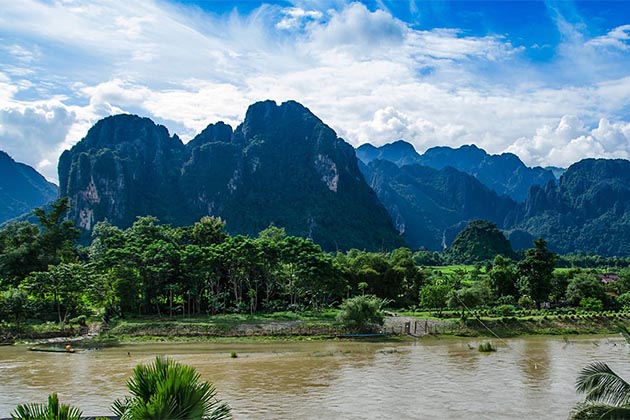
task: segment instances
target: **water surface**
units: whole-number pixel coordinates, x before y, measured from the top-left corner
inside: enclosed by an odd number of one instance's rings
[[[476,348],[480,341],[465,339],[431,339],[402,343],[384,343],[324,341],[261,343],[197,343],[181,344],[163,343],[137,344],[75,354],[28,352],[25,346],[0,347],[0,417],[7,417],[18,403],[44,401],[49,393],[57,391],[62,401],[81,407],[88,415],[111,414],[109,407],[113,400],[126,394],[125,382],[136,364],[152,361],[156,354],[168,355],[197,369],[204,379],[214,382],[221,398],[232,406],[235,419],[298,419],[303,420],[344,419],[503,419],[526,418],[551,419],[566,418],[570,409],[581,398],[574,392],[574,382],[580,368],[594,360],[604,361],[625,378],[630,378],[630,350],[620,338],[599,336],[564,339],[560,337],[531,337],[508,340],[504,343],[494,341],[498,348],[497,353],[479,353]],[[231,351],[237,351],[239,358],[230,358]]]

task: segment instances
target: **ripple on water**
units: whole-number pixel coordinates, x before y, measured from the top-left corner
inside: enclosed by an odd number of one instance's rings
[[[575,378],[580,368],[593,360],[605,360],[624,377],[630,377],[627,365],[628,351],[621,339],[592,337],[565,340],[553,337],[533,337],[508,340],[508,346],[499,343],[496,353],[477,352],[478,341],[464,339],[424,340],[413,343],[314,342],[259,344],[216,344],[208,343],[174,344],[145,344],[105,349],[78,355],[34,353],[15,347],[0,347],[0,417],[6,417],[18,402],[44,401],[49,392],[58,392],[63,401],[79,406],[88,414],[108,414],[112,400],[126,394],[125,382],[136,364],[149,362],[158,354],[168,355],[197,368],[203,377],[214,382],[221,398],[230,403],[237,419],[266,420],[270,419],[301,420],[344,419],[493,419],[534,418],[545,419],[566,418],[571,406],[579,400],[574,390]],[[234,360],[229,357],[230,351],[236,351],[240,356]]]

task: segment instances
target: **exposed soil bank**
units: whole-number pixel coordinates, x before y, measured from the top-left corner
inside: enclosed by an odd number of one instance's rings
[[[187,320],[154,319],[146,320],[119,321],[110,328],[101,328],[97,324],[89,329],[67,329],[63,331],[27,332],[14,335],[11,339],[42,342],[64,340],[91,339],[95,344],[120,341],[192,341],[236,339],[249,338],[255,340],[281,340],[324,339],[341,336],[349,332],[340,325],[331,321],[298,320],[218,323],[211,320]],[[484,318],[470,317],[465,320],[457,319],[430,319],[410,317],[387,317],[382,331],[388,333],[392,338],[433,336],[494,337],[506,338],[527,335],[566,335],[613,334],[619,331],[617,323],[630,323],[630,317],[624,314],[570,315],[520,317]]]

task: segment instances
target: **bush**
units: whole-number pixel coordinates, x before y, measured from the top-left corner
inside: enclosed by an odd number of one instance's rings
[[[518,302],[518,306],[525,309],[531,309],[534,307],[534,303],[533,299],[529,296],[528,295],[524,295],[519,298]]]
[[[582,298],[580,301],[580,307],[590,311],[596,311],[598,312],[603,310],[603,302],[599,299],[591,297],[587,297],[589,298]]]
[[[505,304],[507,305],[501,305],[496,307],[494,310],[497,316],[506,317],[514,315],[515,311],[515,307],[513,305],[509,305]]]
[[[343,324],[350,331],[362,333],[373,332],[376,326],[382,326],[384,322],[384,315],[382,311],[383,300],[371,295],[365,295],[344,300],[340,306],[340,311],[336,319]]]

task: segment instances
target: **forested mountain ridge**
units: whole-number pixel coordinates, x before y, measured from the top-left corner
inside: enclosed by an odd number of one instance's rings
[[[378,147],[367,144],[360,146],[357,150],[357,156],[366,164],[375,159],[389,160],[399,166],[411,164],[418,164],[436,169],[442,169],[449,166],[473,176],[489,188],[500,194],[508,195],[517,202],[523,202],[527,197],[529,188],[533,185],[544,185],[548,182],[556,179],[552,171],[538,167],[529,168],[515,155],[511,153],[505,153],[498,155],[491,155],[474,145],[465,145],[456,149],[444,146],[434,147],[427,150],[422,154],[418,154],[412,145],[401,140]]]
[[[148,119],[130,115],[118,115],[100,120],[77,145],[62,155],[59,165],[61,195],[70,197],[70,219],[83,229],[90,230],[95,223],[106,218],[114,225],[129,227],[137,216],[154,215],[163,222],[178,225],[190,224],[208,214],[225,219],[229,232],[255,235],[271,224],[284,227],[288,234],[311,238],[328,250],[355,248],[370,249],[389,249],[402,244],[402,239],[393,228],[389,215],[359,171],[354,149],[305,107],[292,101],[278,105],[271,100],[250,105],[243,123],[234,130],[223,122],[211,125],[185,146],[176,135],[170,136],[167,130]]]
[[[479,219],[489,220],[501,226],[505,226],[507,217],[513,216],[517,204],[508,197],[499,195],[485,186],[474,177],[451,167],[446,167],[439,170],[415,164],[400,167],[386,160],[375,160],[361,167],[368,181],[388,210],[398,230],[403,234],[408,245],[414,248],[426,248],[432,250],[442,250],[449,245],[460,230],[464,228],[468,220]]]
[[[627,240],[630,236],[630,161],[621,159],[585,159],[570,166],[562,176],[557,184],[550,183],[543,187],[533,187],[530,191],[528,199],[520,208],[514,224],[515,229],[526,231],[533,236],[546,238],[551,248],[561,253],[574,252],[583,252],[609,256],[617,255],[624,256],[630,255],[630,245]]]
[[[49,182],[33,168],[25,164],[17,162],[4,152],[0,150],[0,204],[0,223],[16,217],[26,212],[30,212],[33,208],[41,206],[56,199],[58,195],[58,187],[54,184]]]

